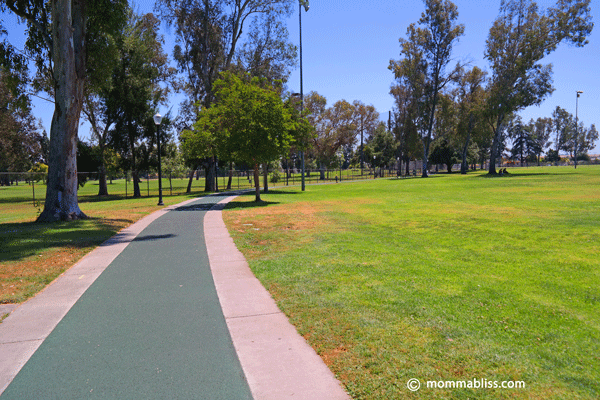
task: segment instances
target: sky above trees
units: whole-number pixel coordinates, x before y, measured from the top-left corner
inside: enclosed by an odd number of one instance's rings
[[[398,59],[400,51],[399,38],[406,37],[406,29],[410,23],[417,21],[425,8],[421,0],[398,1],[394,0],[381,0],[370,2],[355,0],[336,1],[332,0],[310,0],[310,10],[302,15],[303,44],[304,92],[315,91],[326,97],[330,105],[343,98],[350,102],[357,100],[374,105],[383,119],[387,119],[387,112],[393,108],[393,98],[388,92],[394,80],[393,73],[387,69],[390,59]],[[589,43],[584,49],[563,44],[542,62],[553,64],[555,92],[539,106],[530,107],[520,113],[524,121],[539,117],[549,117],[558,105],[575,115],[575,90],[584,91],[579,100],[578,118],[587,125],[600,123],[597,118],[600,107],[600,81],[597,68],[600,57],[600,35],[596,28],[589,37]],[[458,22],[465,25],[465,34],[455,47],[453,54],[456,61],[469,61],[485,70],[489,70],[487,63],[483,58],[485,43],[491,26],[499,11],[499,1],[455,0],[459,13]],[[34,100],[35,115],[41,119],[48,133],[54,106],[41,100]],[[11,34],[10,41],[19,48],[23,48],[22,29],[17,26],[15,19],[3,17],[5,24]],[[291,41],[298,44],[298,15],[297,10],[287,21]],[[152,12],[154,7],[154,0],[139,0],[134,3],[137,12]],[[290,91],[299,93],[299,69],[295,69],[287,85]],[[171,53],[174,43],[173,33],[163,28],[162,32],[166,39],[165,50]],[[591,8],[594,18],[600,8],[600,0],[592,0]],[[541,0],[537,2],[542,9],[551,6],[555,1]],[[174,96],[172,102],[175,111],[182,98]],[[87,138],[89,128],[83,126],[79,134]],[[600,152],[599,144],[592,153]]]

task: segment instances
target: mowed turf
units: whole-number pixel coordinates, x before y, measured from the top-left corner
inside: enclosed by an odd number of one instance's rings
[[[600,167],[550,167],[513,169],[509,176],[489,178],[482,173],[439,175],[426,179],[380,179],[367,182],[311,186],[302,195],[297,189],[262,195],[264,203],[254,204],[252,196],[244,196],[230,205],[223,215],[238,247],[247,256],[251,267],[301,333],[317,351],[355,399],[595,399],[600,398]],[[427,381],[474,381],[524,381],[525,389],[427,388]],[[412,393],[406,386],[410,378],[420,379],[421,389]]]
[[[142,198],[135,199],[131,197],[131,183],[128,184],[129,197],[125,198],[125,181],[121,180],[108,185],[110,197],[97,197],[98,186],[97,182],[88,182],[84,187],[79,189],[79,203],[81,210],[91,218],[85,220],[47,224],[39,224],[34,222],[44,205],[34,207],[32,199],[32,186],[21,183],[17,186],[0,187],[0,303],[19,303],[36,294],[82,257],[123,228],[132,224],[146,215],[163,207],[157,205],[157,190],[153,193],[153,186],[157,186],[157,181],[149,184],[151,197],[147,197],[147,191],[142,190]],[[192,194],[187,195],[179,194],[185,191],[184,180],[179,180],[179,193],[170,196],[168,180],[164,180],[164,204],[168,206],[202,195],[203,186],[194,181]],[[35,184],[36,200],[45,195],[45,185]],[[142,189],[146,188],[143,182]]]

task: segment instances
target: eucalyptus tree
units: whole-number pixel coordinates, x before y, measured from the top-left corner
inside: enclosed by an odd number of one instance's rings
[[[452,50],[454,45],[464,33],[464,26],[456,23],[458,12],[456,5],[448,0],[424,0],[426,8],[417,24],[413,23],[407,28],[407,39],[400,38],[401,60],[391,60],[389,67],[394,73],[398,82],[402,82],[408,85],[418,94],[419,118],[418,126],[423,142],[423,178],[428,175],[427,165],[434,124],[435,116],[440,94],[450,82],[454,81],[460,68],[459,64],[448,73],[447,69],[452,59]]]
[[[51,126],[50,139],[49,173],[44,210],[38,218],[40,222],[79,219],[86,217],[79,207],[77,197],[77,171],[76,158],[78,129],[83,100],[83,94],[86,77],[92,75],[98,70],[95,64],[100,62],[104,45],[104,33],[118,29],[124,22],[124,10],[127,5],[127,0],[3,0],[0,4],[2,10],[8,9],[27,23],[28,27],[27,47],[35,57],[41,84],[39,88],[45,88],[54,98],[55,109]]]
[[[104,94],[106,122],[113,124],[109,132],[109,143],[118,151],[132,173],[134,189],[134,197],[140,197],[139,178],[140,160],[147,168],[152,146],[155,142],[156,130],[152,118],[158,106],[165,103],[169,88],[168,83],[174,72],[169,66],[168,58],[162,49],[162,39],[158,32],[161,22],[151,13],[140,16],[130,12],[129,21],[121,34],[117,37],[118,59],[112,72],[110,89]],[[161,141],[165,143],[168,130],[163,127]],[[167,121],[162,121],[165,126]]]
[[[469,71],[461,70],[457,82],[457,86],[455,90],[455,98],[457,103],[458,121],[458,125],[456,131],[456,138],[461,146],[461,174],[466,174],[468,169],[467,155],[473,135],[480,135],[485,132],[483,124],[483,107],[485,100],[485,91],[483,87],[485,82],[487,73],[476,66]]]
[[[289,42],[289,37],[287,29],[277,15],[269,14],[264,14],[255,17],[251,26],[251,29],[246,40],[239,50],[237,61],[237,67],[243,71],[248,73],[252,76],[263,78],[270,82],[281,81],[285,84],[288,80],[292,68],[296,66],[297,52],[297,48]]]
[[[155,8],[163,20],[176,28],[176,38],[177,44],[174,50],[174,57],[185,75],[184,90],[187,96],[182,108],[182,115],[177,126],[180,131],[191,128],[189,121],[196,121],[195,115],[202,109],[210,107],[214,101],[214,82],[218,79],[221,72],[239,68],[244,62],[235,63],[240,60],[252,61],[243,65],[257,75],[267,73],[273,76],[283,71],[276,71],[278,67],[285,66],[285,62],[278,64],[273,60],[265,62],[264,58],[257,60],[255,56],[262,57],[266,55],[288,57],[288,48],[279,53],[271,48],[266,52],[261,51],[261,46],[274,44],[279,45],[281,41],[274,36],[286,31],[278,21],[291,13],[294,0],[159,0]],[[203,165],[207,174],[205,190],[213,192],[216,188],[214,183],[215,161],[211,158],[187,160],[196,169]],[[257,18],[249,36],[249,43],[241,53],[239,49],[243,32],[253,17]],[[260,21],[266,23],[271,31],[260,32]],[[257,46],[252,45],[253,40]]]
[[[405,163],[406,175],[410,174],[409,167],[410,160],[418,158],[422,151],[422,145],[417,127],[418,117],[418,97],[410,86],[406,84],[393,84],[389,93],[394,97],[394,126],[392,130],[398,145],[397,149],[398,153],[397,157]]]
[[[487,111],[489,123],[494,133],[490,159],[489,174],[496,174],[496,160],[500,154],[499,149],[502,127],[508,115],[532,105],[538,105],[553,91],[552,82],[552,66],[539,63],[543,58],[554,51],[561,42],[569,42],[580,48],[589,42],[585,39],[591,33],[593,26],[590,13],[590,0],[558,0],[555,6],[541,13],[538,6],[533,0],[503,0],[500,7],[500,13],[490,30],[486,44],[485,57],[490,63],[491,75],[488,87],[490,94],[488,98]]]
[[[354,117],[356,128],[356,134],[360,133],[360,165],[361,171],[364,167],[364,146],[365,134],[368,140],[375,132],[379,121],[379,114],[373,105],[365,105],[362,101],[357,100],[352,103],[354,110]]]

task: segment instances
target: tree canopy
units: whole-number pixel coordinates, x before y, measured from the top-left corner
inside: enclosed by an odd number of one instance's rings
[[[539,63],[543,58],[554,51],[560,43],[564,41],[580,47],[585,45],[593,27],[590,13],[589,0],[558,0],[555,6],[550,8],[544,12],[540,12],[537,3],[531,0],[502,0],[500,14],[492,26],[486,43],[485,58],[490,62],[491,74],[488,89],[489,93],[487,111],[489,122],[494,130],[494,136],[490,159],[489,174],[496,174],[496,159],[499,155],[499,145],[502,125],[509,115],[532,105],[538,105],[554,90],[552,86],[552,66]]]
[[[183,147],[188,155],[192,154],[197,157],[211,157],[218,158],[224,154],[239,162],[253,166],[255,175],[256,201],[260,201],[260,189],[258,175],[259,165],[270,162],[287,153],[292,145],[305,143],[312,130],[306,119],[298,115],[290,101],[284,103],[277,87],[273,87],[263,79],[246,77],[242,78],[228,72],[222,74],[220,79],[215,82],[215,103],[209,108],[202,109],[192,130],[185,131],[182,135]]]

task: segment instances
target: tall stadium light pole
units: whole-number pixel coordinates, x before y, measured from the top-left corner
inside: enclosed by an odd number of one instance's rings
[[[302,9],[302,5],[305,9],[306,13],[309,9],[308,0],[299,0],[299,35],[300,39],[299,43],[300,53],[300,86],[301,108],[301,115],[303,111],[303,75],[302,52],[302,25],[301,21]],[[305,192],[305,172],[304,151],[300,151],[301,161],[301,190]]]
[[[158,160],[158,170],[159,192],[159,201],[157,205],[163,205],[162,192],[162,187],[161,164],[161,157],[160,134],[160,125],[162,120],[162,116],[158,113],[152,118],[157,126],[157,138]]]
[[[576,91],[576,122],[575,143],[574,150],[575,166],[575,170],[577,167],[577,152],[579,143],[578,130],[578,100],[583,91]]]

